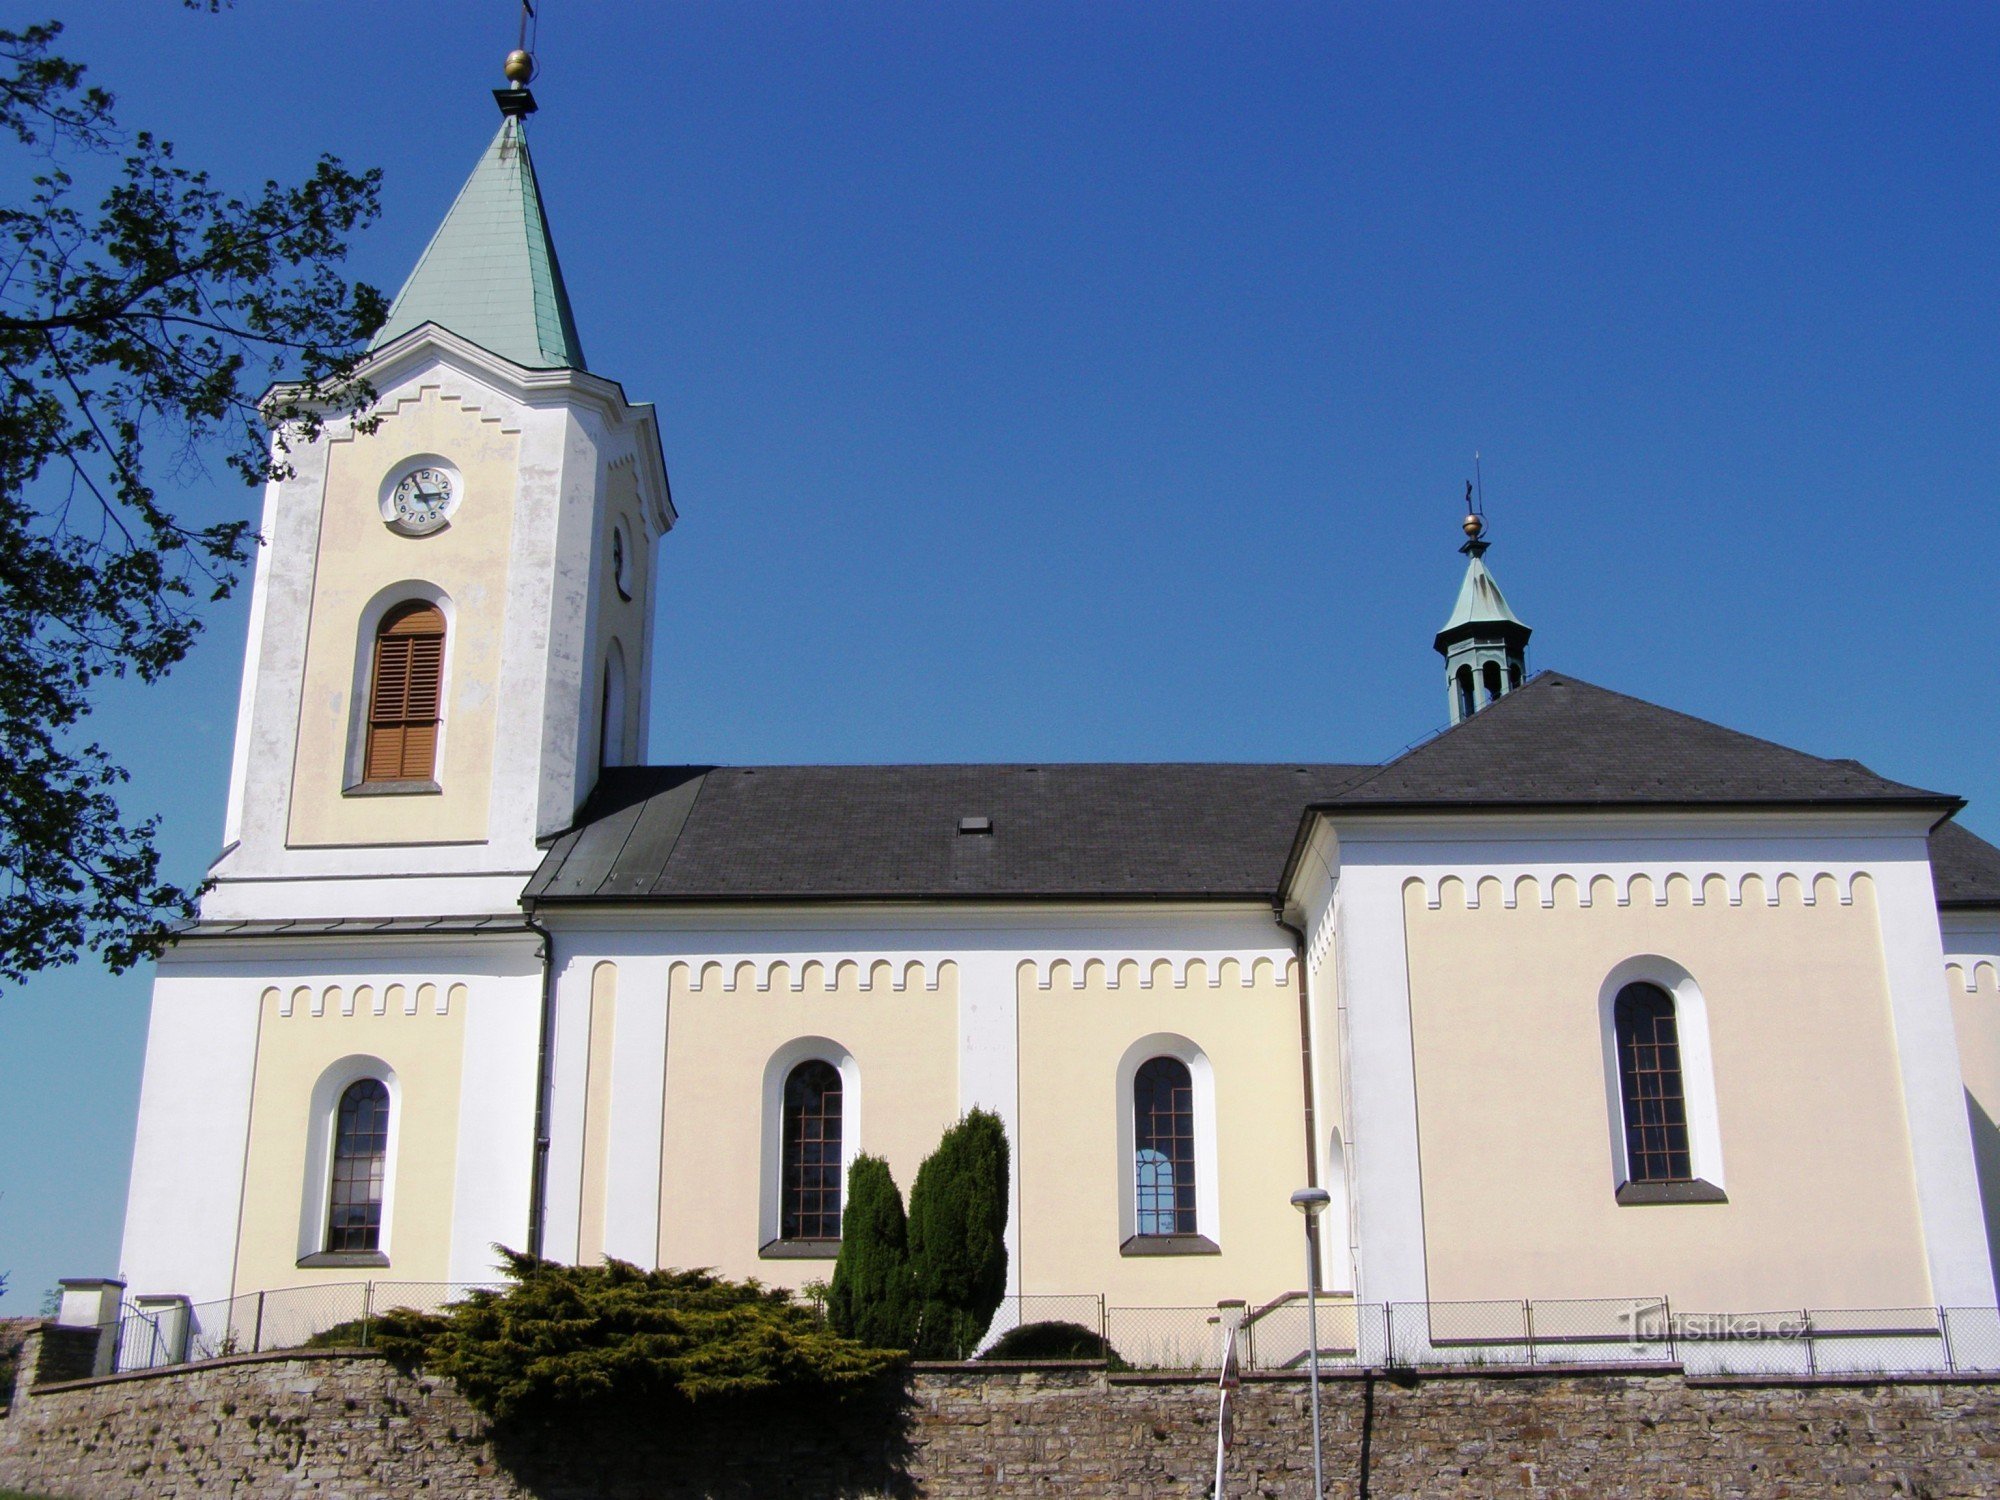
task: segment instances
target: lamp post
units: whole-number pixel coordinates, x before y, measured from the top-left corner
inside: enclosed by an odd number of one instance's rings
[[[1314,1500],[1321,1500],[1324,1495],[1320,1403],[1319,1344],[1317,1317],[1317,1287],[1318,1273],[1317,1228],[1318,1217],[1328,1206],[1331,1196],[1325,1189],[1315,1186],[1301,1189],[1292,1194],[1290,1201],[1305,1218],[1308,1274],[1310,1396],[1313,1434]]]

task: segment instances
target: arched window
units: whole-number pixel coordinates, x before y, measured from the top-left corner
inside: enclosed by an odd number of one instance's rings
[[[389,1124],[389,1091],[382,1081],[368,1077],[351,1083],[340,1096],[335,1122],[326,1250],[333,1253],[376,1252],[380,1247]]]
[[[433,781],[441,711],[441,683],[446,627],[442,611],[434,604],[418,601],[393,609],[384,619],[376,635],[363,775],[365,782]]]
[[[1503,693],[1501,667],[1497,662],[1489,661],[1483,666],[1484,702],[1490,704],[1496,701]]]
[[[786,1079],[783,1098],[780,1197],[780,1238],[786,1240],[831,1240],[840,1238],[843,1158],[841,1076],[835,1067],[822,1059],[810,1059],[794,1067]]]
[[[1456,680],[1460,718],[1470,717],[1475,711],[1474,681],[1472,670],[1469,664],[1460,666],[1456,674]]]
[[[1150,1059],[1137,1070],[1133,1086],[1136,1231],[1140,1236],[1193,1234],[1197,1232],[1194,1087],[1188,1066],[1178,1058],[1163,1056]]]
[[[1638,1183],[1690,1182],[1694,1177],[1678,1027],[1673,1000],[1664,990],[1650,983],[1632,983],[1620,990],[1615,1003],[1614,1019],[1629,1182]]]

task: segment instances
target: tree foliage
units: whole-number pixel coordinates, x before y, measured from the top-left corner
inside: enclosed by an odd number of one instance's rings
[[[828,1320],[838,1333],[878,1347],[905,1349],[914,1347],[916,1331],[909,1258],[907,1220],[902,1197],[885,1160],[864,1153],[856,1158],[848,1174],[841,1243],[827,1299]]]
[[[773,1395],[833,1399],[878,1392],[884,1377],[900,1366],[901,1355],[838,1336],[784,1290],[726,1280],[704,1270],[646,1270],[615,1260],[594,1267],[565,1266],[502,1248],[511,1284],[505,1291],[477,1291],[442,1316],[393,1311],[381,1319],[372,1342],[390,1356],[453,1380],[473,1404],[500,1422],[629,1409],[653,1416],[727,1400]]]
[[[1008,1262],[1004,1239],[1009,1207],[1009,1149],[1003,1122],[992,1112],[975,1108],[945,1133],[937,1149],[921,1164],[911,1192],[908,1232],[913,1292],[917,1303],[918,1356],[928,1358],[962,1359],[975,1350],[1005,1295]]]
[[[287,443],[315,437],[326,414],[363,414],[372,395],[355,373],[365,340],[385,315],[380,293],[339,274],[351,233],[377,216],[378,172],[353,173],[326,155],[302,182],[231,195],[179,160],[170,142],[117,127],[112,95],[86,83],[83,66],[56,53],[59,23],[0,31],[0,137],[21,152],[26,202],[0,205],[0,870],[0,979],[13,980],[93,950],[117,971],[158,948],[164,924],[191,912],[191,892],[159,879],[154,820],[128,821],[115,800],[125,770],[79,732],[105,677],[155,681],[185,656],[200,629],[199,605],[226,596],[257,540],[245,518],[197,521],[176,513],[157,486],[197,476],[202,455],[219,443],[229,466],[250,483],[285,474]],[[294,381],[278,400],[260,405],[262,387],[279,372]]]

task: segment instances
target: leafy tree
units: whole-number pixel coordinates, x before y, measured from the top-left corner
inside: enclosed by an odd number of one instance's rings
[[[452,1380],[474,1405],[500,1422],[630,1408],[657,1415],[664,1407],[698,1408],[718,1401],[770,1395],[833,1399],[879,1392],[883,1378],[900,1366],[901,1354],[867,1346],[830,1332],[786,1290],[725,1280],[705,1270],[645,1270],[618,1260],[595,1266],[565,1266],[501,1248],[511,1285],[503,1291],[475,1291],[442,1316],[395,1310],[382,1316],[371,1341],[390,1356]]]
[[[908,1233],[913,1285],[918,1317],[917,1355],[928,1358],[962,1358],[976,1348],[1005,1294],[1007,1262],[1004,1234],[1008,1218],[1009,1150],[1004,1126],[996,1114],[976,1108],[945,1133],[938,1147],[920,1167],[912,1189]]]
[[[828,1318],[836,1332],[879,1347],[911,1348],[915,1341],[915,1322],[910,1275],[907,1221],[903,1201],[885,1160],[866,1154],[858,1156],[849,1170],[840,1249],[827,1299]]]
[[[91,950],[118,971],[159,948],[165,924],[191,913],[192,892],[159,879],[154,820],[128,822],[115,801],[125,770],[79,730],[105,677],[155,681],[184,657],[200,630],[199,604],[226,596],[257,540],[245,518],[201,522],[175,514],[155,486],[188,478],[211,442],[220,442],[230,468],[253,484],[287,472],[286,445],[315,436],[327,414],[362,415],[372,396],[355,372],[366,338],[385,316],[381,294],[338,274],[351,232],[377,216],[378,172],[353,173],[327,155],[302,182],[232,196],[178,160],[170,142],[118,129],[112,95],[84,82],[84,66],[56,54],[59,23],[0,31],[0,136],[22,151],[26,203],[0,206],[0,980],[13,981]],[[265,401],[260,388],[281,369],[295,381]]]

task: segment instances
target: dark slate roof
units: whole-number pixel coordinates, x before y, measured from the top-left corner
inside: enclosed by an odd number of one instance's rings
[[[1655,806],[1783,806],[1900,803],[1955,808],[1959,799],[1887,780],[1854,760],[1823,759],[1547,671],[1469,718],[1352,784],[1322,805],[1339,809]]]
[[[1270,899],[1279,888],[1306,809],[1367,813],[1439,808],[1916,806],[1948,814],[1958,800],[1884,779],[1853,760],[1824,760],[1548,672],[1386,766],[1263,764],[1138,764],[665,767],[607,769],[574,828],[556,841],[524,894],[528,903],[1024,899]],[[1999,869],[1956,877],[1955,890],[2000,890]],[[1981,869],[1952,834],[1944,845],[1952,869]],[[966,818],[991,819],[991,833],[961,833]]]
[[[1270,898],[1304,809],[1373,767],[1348,765],[1144,764],[618,768],[607,770],[574,829],[556,842],[525,893],[529,901],[716,901],[720,900]],[[960,833],[961,818],[990,818],[991,833]]]
[[[2000,907],[2000,850],[1955,822],[1946,822],[1931,832],[1930,847],[1934,887],[1940,908]]]

